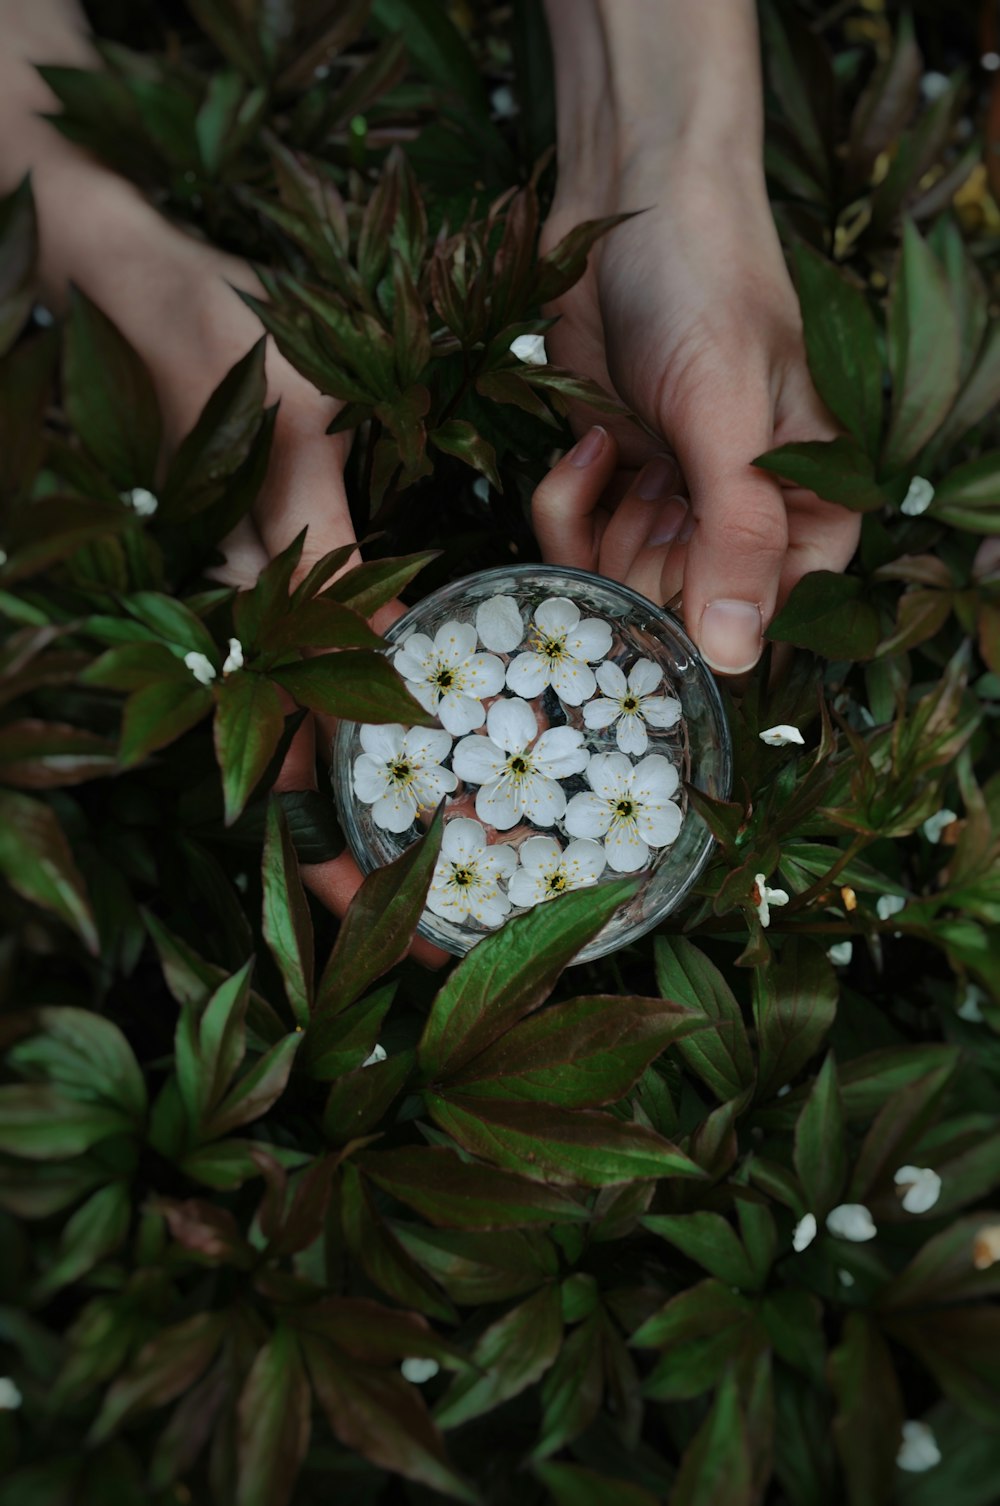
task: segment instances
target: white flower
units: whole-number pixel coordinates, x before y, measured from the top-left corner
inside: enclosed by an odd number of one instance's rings
[[[956,1012],[959,1018],[972,1023],[982,1023],[984,1018],[980,1003],[987,998],[986,994],[974,984],[969,983],[963,999]]]
[[[455,775],[440,766],[453,744],[449,733],[436,729],[406,729],[398,724],[361,726],[360,737],[363,753],[355,760],[353,781],[355,794],[361,800],[372,805],[372,816],[376,825],[393,832],[403,832],[413,823],[419,812],[433,810],[445,794],[453,792],[458,782]]]
[[[526,364],[543,366],[547,364],[548,359],[543,336],[539,334],[522,334],[514,339],[509,348],[510,352],[519,360]]]
[[[427,1382],[439,1373],[440,1366],[437,1361],[432,1358],[416,1357],[408,1357],[402,1360],[400,1368],[403,1378],[413,1384],[419,1385]]]
[[[908,516],[918,516],[924,513],[929,507],[935,495],[935,489],[932,483],[924,477],[914,476],[910,483],[905,497],[901,505],[901,512]]]
[[[666,730],[675,726],[681,717],[681,703],[673,697],[653,694],[663,679],[663,670],[650,660],[640,659],[632,666],[627,679],[619,666],[609,661],[600,664],[596,672],[596,683],[605,695],[588,702],[583,709],[583,721],[589,729],[603,729],[615,723],[617,745],[623,753],[640,756],[646,752],[648,746],[647,725]]]
[[[483,725],[486,716],[481,702],[484,697],[495,695],[504,687],[504,664],[493,655],[477,653],[477,633],[471,625],[452,620],[443,624],[432,640],[424,634],[414,633],[401,645],[393,662],[415,697],[426,710],[436,715],[449,733],[460,736]]]
[[[755,874],[754,884],[751,894],[751,899],[757,909],[761,924],[765,929],[770,925],[770,905],[782,906],[788,903],[789,899],[788,893],[781,889],[768,888],[764,873]]]
[[[865,1242],[875,1237],[877,1230],[869,1210],[865,1205],[848,1203],[837,1206],[826,1216],[826,1229],[835,1236],[854,1242]]]
[[[120,494],[123,501],[140,517],[149,517],[155,514],[158,509],[158,498],[146,488],[138,487]]]
[[[373,1049],[366,1059],[361,1063],[362,1069],[377,1064],[387,1059],[387,1053],[384,1047],[380,1044],[376,1043]]]
[[[190,651],[184,655],[184,663],[198,682],[208,686],[216,677],[216,671],[213,665],[205,654],[195,651]]]
[[[566,891],[589,887],[595,883],[606,867],[606,856],[601,844],[586,839],[571,841],[564,850],[554,838],[542,836],[528,838],[521,846],[519,852],[520,866],[509,881],[508,894],[515,905],[528,907],[553,898]]]
[[[491,92],[490,101],[494,113],[497,117],[502,119],[515,117],[519,112],[518,103],[511,88],[506,85],[500,85]]]
[[[609,624],[597,618],[581,620],[578,607],[567,598],[549,598],[539,605],[534,614],[533,651],[520,654],[507,666],[507,684],[517,695],[530,699],[538,695],[550,684],[564,701],[571,705],[580,705],[594,694],[597,682],[587,663],[603,659],[611,649],[612,633]]]
[[[468,916],[490,927],[499,925],[511,909],[510,901],[497,885],[500,878],[510,879],[518,860],[512,847],[501,844],[488,847],[484,829],[478,822],[465,818],[454,818],[445,825],[441,851],[427,899],[428,908],[436,915],[460,923]]]
[[[851,1272],[845,1269],[841,1268],[837,1270],[837,1275],[840,1282],[846,1289],[855,1286],[855,1279]]]
[[[817,1234],[817,1221],[813,1213],[807,1213],[798,1221],[793,1232],[792,1244],[794,1252],[802,1252],[813,1242]]]
[[[920,1168],[908,1165],[900,1168],[895,1172],[894,1181],[901,1194],[902,1208],[909,1213],[920,1214],[928,1211],[938,1202],[943,1182],[937,1172],[930,1168]]]
[[[9,556],[6,550],[0,548],[0,567],[4,566],[8,562]]]
[[[508,595],[497,595],[480,604],[476,614],[476,627],[480,640],[486,648],[495,652],[511,652],[520,645],[524,632],[523,617],[515,599]]]
[[[223,677],[234,671],[240,669],[244,666],[244,656],[241,642],[236,638],[229,638],[229,651],[222,668]]]
[[[778,724],[759,733],[759,739],[769,746],[781,747],[793,744],[804,745],[804,739],[801,733],[796,727],[786,724]]]
[[[913,1472],[925,1472],[940,1463],[942,1456],[933,1432],[929,1425],[921,1421],[911,1419],[904,1422],[902,1426],[902,1441],[896,1457],[897,1466],[904,1471]]]
[[[13,1380],[8,1377],[0,1377],[0,1411],[16,1410],[21,1406],[23,1398],[19,1389]]]
[[[876,912],[879,919],[885,921],[901,911],[906,907],[907,901],[905,897],[890,895],[881,895],[876,901]]]
[[[935,845],[940,841],[943,831],[953,822],[958,819],[957,813],[947,808],[943,808],[931,816],[923,823],[922,830],[928,841]]]
[[[673,844],[682,826],[682,814],[673,798],[680,785],[677,771],[667,758],[652,754],[633,766],[622,753],[594,754],[585,772],[593,793],[579,793],[571,799],[566,811],[565,826],[570,836],[595,839],[603,837],[608,864],[616,872],[637,872],[647,864],[651,849]]]
[[[536,715],[524,700],[504,698],[493,703],[487,717],[487,735],[470,735],[456,745],[453,761],[454,772],[464,781],[481,786],[476,796],[476,811],[481,820],[503,831],[515,826],[523,814],[540,825],[551,826],[566,812],[566,796],[557,780],[584,771],[591,756],[583,746],[583,733],[566,726],[549,729],[538,736]]]
[[[834,944],[827,949],[827,956],[834,966],[846,966],[851,963],[853,952],[853,943],[850,939]]]

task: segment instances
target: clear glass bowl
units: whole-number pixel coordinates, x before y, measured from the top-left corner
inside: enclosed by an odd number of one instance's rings
[[[386,640],[398,649],[417,633],[432,639],[445,622],[475,623],[481,605],[497,597],[513,598],[521,610],[525,638],[514,652],[500,652],[478,641],[476,653],[492,653],[505,664],[540,644],[533,612],[552,598],[568,599],[578,607],[582,618],[603,620],[611,631],[610,649],[588,666],[593,674],[604,660],[617,664],[626,676],[637,660],[652,661],[665,677],[653,694],[677,699],[681,716],[672,728],[646,725],[647,755],[666,757],[678,772],[680,783],[675,798],[682,817],[678,834],[670,844],[651,851],[638,893],[618,911],[575,961],[589,961],[631,943],[662,921],[686,897],[708,860],[713,839],[686,796],[685,783],[720,800],[730,794],[731,752],[727,723],[714,679],[681,626],[670,614],[627,587],[583,571],[540,565],[520,565],[483,572],[452,583],[420,602],[388,630]],[[332,780],[346,843],[364,874],[395,859],[422,834],[433,812],[421,809],[404,831],[390,831],[373,820],[374,804],[357,793],[355,770],[363,751],[359,723],[340,722],[333,745]],[[570,726],[582,735],[584,749],[592,755],[619,752],[619,723],[595,729],[584,722],[584,706],[565,703],[551,684],[529,701],[541,727]],[[427,910],[419,924],[419,934],[448,952],[462,956],[494,927],[466,917],[460,922]],[[541,825],[524,816],[510,830],[484,825],[488,846],[504,845],[517,851],[531,835],[555,836],[563,847],[573,840],[563,818]],[[453,793],[446,796],[445,819],[477,819],[475,801],[480,785],[458,779]],[[591,789],[585,771],[558,780],[568,800]],[[481,701],[487,712],[496,699],[517,697],[517,689],[506,687]],[[449,771],[462,735],[456,735],[440,766]],[[623,875],[608,866],[597,880],[600,885]],[[508,918],[525,910],[512,903]],[[485,726],[467,735],[486,734]],[[605,695],[599,687],[589,699]],[[633,752],[630,764],[642,759]]]

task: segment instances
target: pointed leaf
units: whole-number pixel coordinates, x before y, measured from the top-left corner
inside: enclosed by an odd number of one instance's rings
[[[259,1351],[240,1394],[237,1412],[238,1421],[236,1506],[288,1506],[309,1444],[311,1392],[296,1337],[289,1329],[279,1326],[265,1346]]]
[[[314,945],[312,924],[285,813],[279,801],[273,797],[268,806],[266,836],[262,864],[263,910],[263,932],[269,948],[281,972],[289,1005],[297,1022],[303,1026],[308,1025],[312,1005],[314,982]]]
[[[237,670],[222,678],[217,691],[213,729],[216,757],[221,772],[225,804],[225,824],[230,827],[238,818],[269,765],[281,739],[285,725],[284,711],[279,693],[271,681],[259,675]]]
[[[664,998],[675,1000],[711,1023],[713,1028],[680,1043],[678,1050],[688,1065],[722,1102],[739,1098],[753,1083],[754,1067],[740,1007],[719,971],[694,944],[680,937],[657,938],[655,945],[657,981]]]
[[[470,1357],[477,1368],[457,1377],[435,1412],[436,1421],[444,1428],[452,1427],[489,1412],[535,1383],[556,1360],[562,1335],[562,1317],[558,1286],[548,1285],[493,1324],[483,1333]]]
[[[444,1147],[412,1147],[364,1154],[359,1163],[364,1172],[377,1186],[442,1228],[481,1230],[529,1227],[584,1218],[587,1211],[567,1195],[516,1174],[462,1160],[455,1151]]]
[[[160,414],[152,381],[146,365],[114,324],[76,287],[72,290],[64,354],[65,406],[71,422],[87,448],[118,488],[149,487],[154,484],[161,436]]]

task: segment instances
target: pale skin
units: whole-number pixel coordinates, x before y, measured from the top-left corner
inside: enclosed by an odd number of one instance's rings
[[[762,168],[762,113],[754,9],[750,0],[616,0],[546,0],[556,62],[559,152],[559,190],[543,235],[543,249],[584,218],[645,208],[598,245],[584,280],[559,302],[560,323],[546,336],[551,360],[600,380],[641,415],[651,434],[614,419],[591,431],[585,413],[573,417],[582,440],[545,477],[534,498],[535,528],[546,560],[588,568],[627,582],[661,603],[682,594],[686,624],[717,671],[736,674],[753,667],[776,604],[808,569],[845,567],[857,542],[856,517],[752,469],[753,457],[786,440],[830,437],[836,430],[811,385],[803,352],[799,313],[768,207]],[[0,0],[0,190],[7,191],[30,169],[40,218],[43,284],[55,307],[73,280],[113,319],[147,362],[157,387],[170,444],[186,433],[218,380],[260,335],[259,322],[231,290],[256,286],[251,269],[165,223],[134,188],[69,144],[37,115],[54,104],[32,63],[95,64],[76,0]],[[308,524],[302,567],[354,538],[342,476],[350,438],[323,432],[339,406],[318,392],[271,347],[267,357],[268,397],[281,402],[273,464],[253,516],[227,542],[227,580],[244,586]],[[321,901],[342,912],[360,880],[356,868],[345,859],[303,871]],[[280,779],[283,788],[303,788],[315,781],[313,733],[300,734]]]

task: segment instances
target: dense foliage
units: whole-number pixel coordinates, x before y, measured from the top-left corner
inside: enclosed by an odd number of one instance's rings
[[[533,550],[524,502],[564,429],[565,400],[600,396],[569,373],[518,363],[510,341],[547,328],[539,307],[580,276],[597,224],[537,260],[539,210],[551,189],[552,99],[539,6],[520,0],[496,19],[417,0],[321,4],[190,0],[191,20],[150,23],[104,47],[104,73],[48,70],[65,130],[143,184],[159,204],[265,268],[261,318],[290,359],[361,425],[347,477],[358,530],[381,529],[360,569],[332,555],[289,594],[296,547],[239,594],[205,575],[262,484],[273,426],[258,345],[232,370],[176,453],[162,457],[160,416],[148,373],[113,324],[80,294],[55,328],[36,308],[31,186],[0,204],[0,612],[3,664],[0,781],[3,1084],[0,1088],[0,1369],[11,1378],[0,1413],[3,1506],[208,1502],[249,1506],[432,1498],[635,1506],[835,1506],[990,1506],[1000,1459],[1000,844],[1000,577],[981,540],[1000,531],[999,217],[984,159],[980,84],[952,68],[972,47],[972,19],[887,18],[875,7],[763,4],[772,199],[801,293],[813,376],[845,433],[832,443],[789,445],[760,463],[864,514],[860,554],[847,574],[807,576],[771,627],[792,662],[770,689],[766,662],[730,712],[737,759],[732,801],[699,805],[719,844],[693,900],[654,936],[604,961],[563,972],[621,892],[573,893],[516,920],[437,976],[403,960],[429,881],[440,830],[366,882],[342,925],[306,898],[295,863],[335,856],[341,842],[326,790],[267,796],[285,748],[305,713],[421,721],[365,620],[385,600]],[[904,1418],[930,1423],[942,1458],[923,1474],[896,1467]],[[937,1172],[941,1194],[924,1212],[907,1211],[894,1175],[904,1165]],[[824,1217],[841,1204],[864,1204],[878,1232],[862,1243],[829,1232]],[[759,873],[792,896],[762,929],[753,888]],[[775,723],[801,728],[804,747],[760,742]],[[808,1213],[818,1237],[792,1248]],[[245,661],[223,672],[231,636]]]

